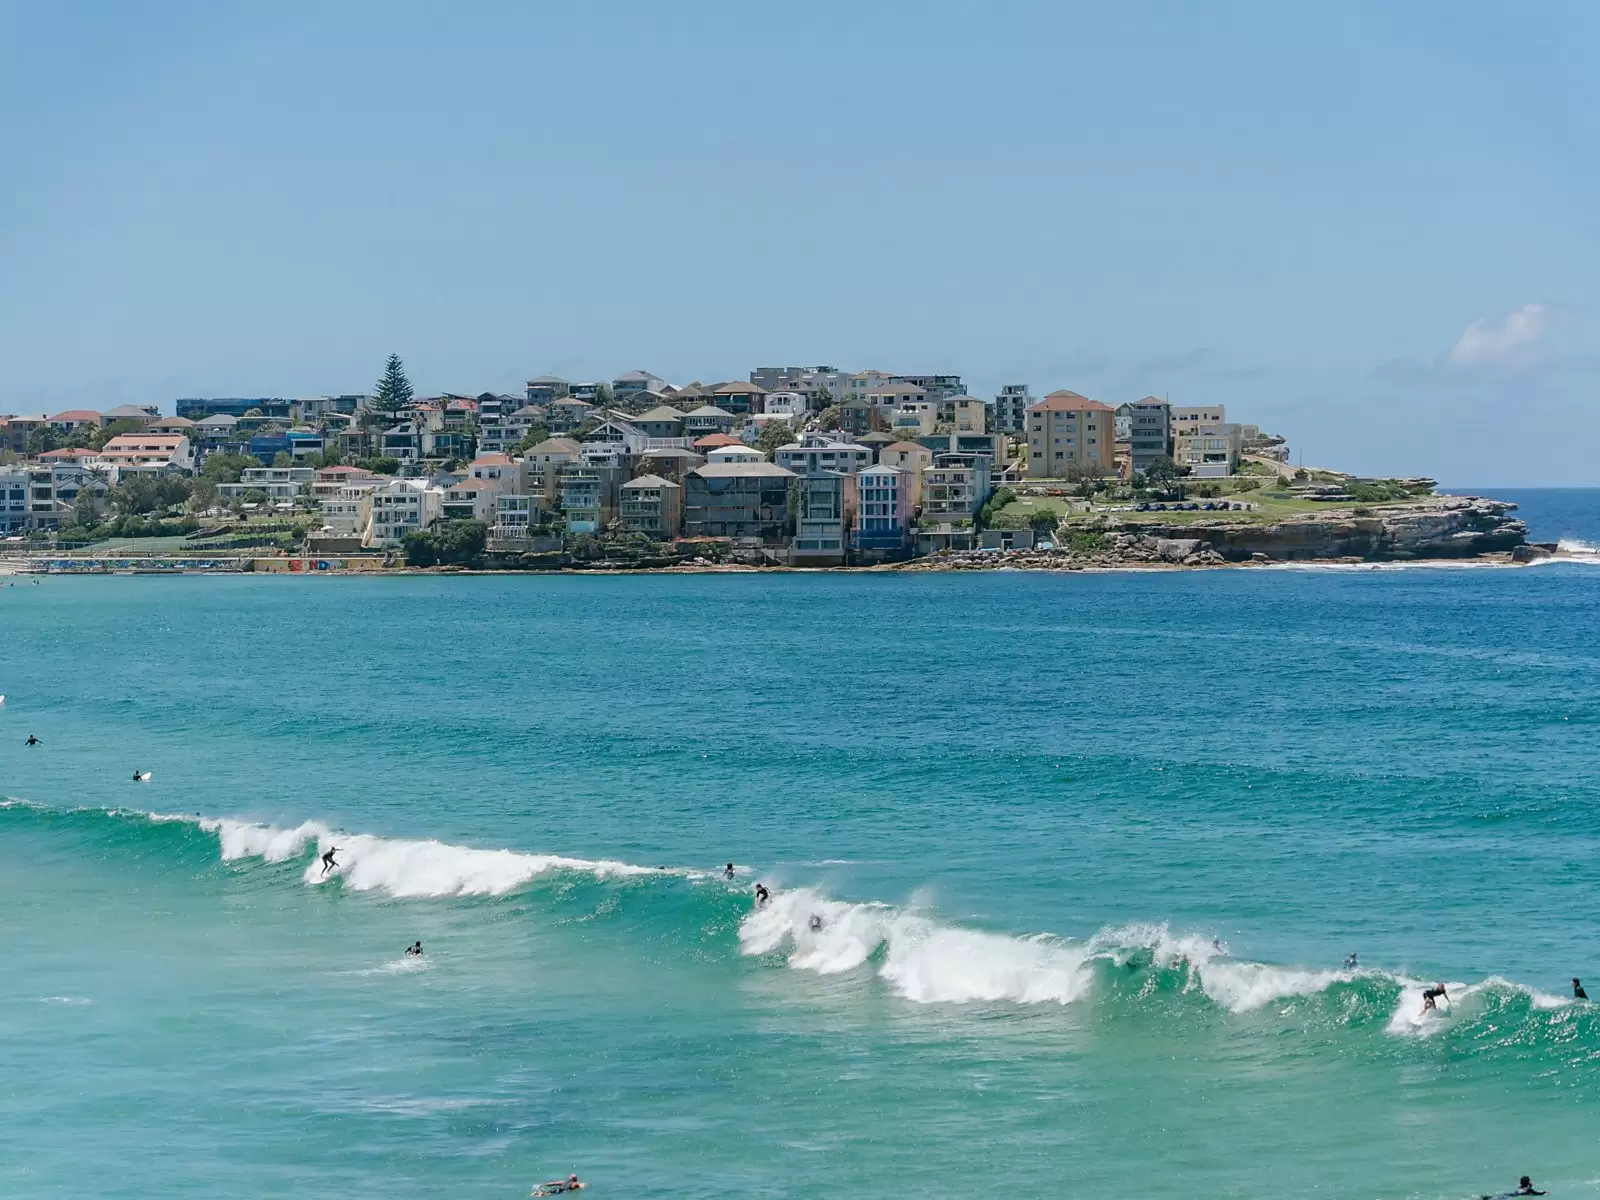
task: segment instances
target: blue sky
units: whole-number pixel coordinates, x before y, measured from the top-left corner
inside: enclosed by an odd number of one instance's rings
[[[1113,403],[1148,393],[1228,406],[1231,417],[1284,432],[1308,463],[1481,484],[1597,484],[1600,101],[1591,79],[1600,8],[1582,4],[972,4],[524,3],[34,4],[0,1],[0,413],[204,395],[290,395],[369,390],[393,350],[423,391],[515,390],[533,374],[604,378],[640,366],[676,382],[741,377],[764,363],[961,372],[977,395],[1011,381],[1074,389]]]

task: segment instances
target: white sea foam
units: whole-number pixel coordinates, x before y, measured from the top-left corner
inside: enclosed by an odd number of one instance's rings
[[[302,874],[308,886],[319,886],[338,878],[341,886],[358,891],[379,891],[398,898],[504,895],[551,871],[584,872],[601,879],[668,872],[621,862],[462,847],[433,840],[390,839],[366,834],[340,834],[319,822],[307,822],[290,829],[229,819],[190,819],[200,828],[218,835],[223,861],[258,858],[271,863],[300,858],[311,845],[317,852]],[[320,855],[337,847],[334,869],[324,873]]]
[[[1580,539],[1572,538],[1562,538],[1557,541],[1557,553],[1595,556],[1600,554],[1600,545]]]

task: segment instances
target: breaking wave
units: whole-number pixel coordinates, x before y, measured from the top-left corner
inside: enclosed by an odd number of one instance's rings
[[[1541,1037],[1600,1046],[1600,1010],[1593,1004],[1549,995],[1494,975],[1476,983],[1446,981],[1448,1003],[1424,1013],[1422,990],[1429,981],[1369,968],[1338,970],[1278,965],[1237,958],[1216,938],[1175,933],[1162,923],[1108,927],[1083,940],[1049,934],[1015,935],[947,924],[921,908],[839,900],[807,887],[776,890],[766,904],[753,907],[743,884],[727,885],[714,873],[509,850],[485,850],[441,842],[344,833],[316,821],[287,828],[233,819],[98,809],[57,809],[20,801],[0,801],[0,812],[20,812],[51,822],[76,822],[92,838],[177,837],[181,845],[161,847],[162,856],[191,851],[228,864],[304,864],[296,879],[301,886],[377,893],[397,899],[507,896],[546,876],[575,872],[601,885],[644,877],[697,885],[695,903],[711,905],[714,919],[695,909],[702,936],[715,940],[736,926],[738,954],[821,976],[862,975],[879,979],[896,996],[918,1005],[1105,1005],[1109,1012],[1165,1004],[1221,1010],[1238,1017],[1268,1012],[1331,1026],[1369,1027],[1395,1039],[1419,1039],[1460,1031],[1480,1047]],[[336,847],[335,866],[324,875],[320,855]],[[419,964],[403,963],[382,970],[412,969]]]

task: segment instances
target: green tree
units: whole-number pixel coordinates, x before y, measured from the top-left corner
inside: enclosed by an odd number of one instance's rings
[[[73,524],[80,527],[89,528],[99,524],[99,516],[94,487],[84,486],[79,491],[73,505]]]
[[[1059,519],[1053,509],[1043,509],[1030,514],[1028,521],[1029,526],[1036,535],[1049,535],[1054,533],[1058,527]]]
[[[987,528],[992,527],[995,519],[1000,513],[1016,500],[1016,493],[1012,488],[1002,485],[994,490],[981,508],[978,515],[978,523],[980,527]]]
[[[484,522],[473,520],[453,520],[442,522],[434,530],[409,532],[402,541],[409,565],[425,567],[437,565],[471,565],[480,560],[486,545],[488,527]]]
[[[1149,487],[1160,489],[1170,486],[1177,477],[1176,467],[1171,457],[1164,454],[1156,456],[1143,471]]]
[[[114,437],[124,434],[137,432],[144,427],[145,422],[131,419],[121,419],[96,429],[89,431],[89,448],[101,449]]]
[[[777,449],[794,441],[794,433],[786,421],[770,420],[763,424],[758,436],[757,447],[771,460]]]
[[[27,453],[33,457],[62,447],[62,440],[59,431],[48,425],[43,425],[32,430],[28,436],[26,446]]]
[[[385,369],[376,386],[373,403],[375,412],[392,422],[410,406],[414,396],[413,388],[404,370],[402,362],[398,355],[390,354]]]
[[[268,502],[270,498],[266,492],[260,489],[249,489],[242,494],[241,501],[247,504],[263,504]]]
[[[125,478],[111,493],[111,502],[116,511],[124,515],[140,515],[151,512],[161,506],[160,490],[156,479],[145,473],[135,473]]]
[[[287,451],[280,450],[274,456],[271,466],[278,468],[293,467],[293,459]]]
[[[357,465],[361,468],[376,474],[395,475],[399,472],[401,464],[398,459],[391,457],[378,457],[360,460]]]
[[[207,456],[201,469],[202,476],[217,483],[239,483],[242,470],[257,468],[261,465],[253,456],[241,455],[211,454]]]
[[[189,506],[195,511],[204,512],[216,506],[219,495],[218,485],[214,480],[202,476],[194,480],[189,502]]]

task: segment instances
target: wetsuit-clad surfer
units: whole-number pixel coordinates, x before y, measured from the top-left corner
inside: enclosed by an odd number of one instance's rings
[[[143,775],[137,768],[133,774],[133,781],[137,782],[142,781]]]
[[[1349,970],[1357,969],[1359,965],[1357,952],[1352,951],[1347,957],[1344,962],[1344,969]]]
[[[33,746],[41,744],[39,739],[35,736],[30,734],[25,742],[25,746]]]
[[[770,898],[770,893],[764,884],[758,882],[755,886],[754,891],[755,899],[758,906],[764,905]]]
[[[1442,982],[1431,987],[1425,987],[1422,994],[1423,998],[1423,1006],[1422,1013],[1424,1014],[1430,1010],[1437,1010],[1437,1000],[1441,998],[1448,1000],[1446,988]]]
[[[335,846],[321,856],[321,860],[323,865],[322,876],[324,876],[336,866],[335,855],[338,852],[339,848]]]
[[[407,956],[422,957],[423,951],[419,939],[412,945],[407,947],[404,953]]]
[[[816,914],[812,914],[809,920],[809,927],[812,932],[820,932],[823,928],[823,920],[821,916]]]
[[[1586,991],[1581,984],[1581,980],[1577,977],[1573,977],[1572,982],[1574,999],[1588,1000]]]
[[[580,1181],[576,1174],[572,1174],[565,1180],[552,1181],[538,1185],[530,1195],[534,1196],[549,1196],[584,1189],[586,1185]]]
[[[735,876],[735,868],[733,863],[729,861],[723,873],[725,879],[732,880]]]

